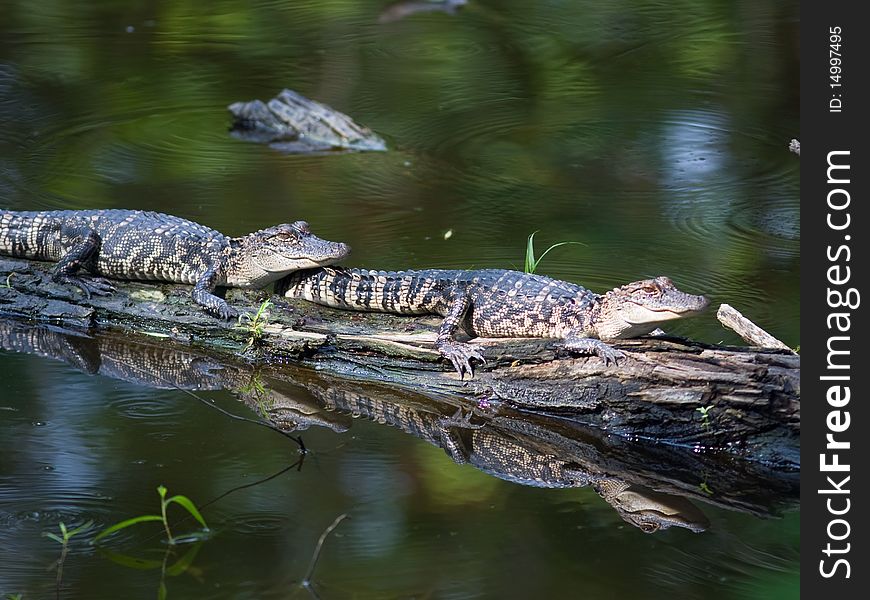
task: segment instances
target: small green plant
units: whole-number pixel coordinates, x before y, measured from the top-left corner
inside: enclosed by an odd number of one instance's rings
[[[57,569],[56,585],[59,590],[62,579],[64,563],[68,553],[70,539],[76,535],[93,527],[93,521],[89,521],[70,531],[63,522],[59,523],[60,536],[51,532],[43,532],[42,536],[53,540],[62,545],[61,555],[55,564]]]
[[[714,407],[711,405],[708,406],[696,408],[696,411],[700,413],[702,425],[705,429],[709,428],[711,424],[710,419],[710,410]]]
[[[699,489],[706,494],[712,496],[713,492],[705,481],[704,481],[699,484]]]
[[[173,536],[167,518],[167,507],[174,502],[187,510],[202,526],[204,532],[208,532],[208,526],[199,511],[190,499],[182,495],[177,495],[167,498],[167,488],[161,485],[156,488],[161,500],[161,515],[142,515],[122,521],[103,530],[92,540],[95,543],[111,534],[136,524],[144,522],[162,521],[167,538],[167,542],[171,545],[178,543],[181,539]]]
[[[543,252],[540,257],[536,259],[534,248],[534,237],[538,231],[536,231],[528,236],[526,250],[524,271],[531,274],[535,273],[536,269],[543,258],[552,250],[563,245],[574,244],[582,244],[581,242],[571,241],[564,241],[552,245]]]
[[[253,316],[248,313],[241,314],[238,319],[238,328],[242,329],[250,335],[242,351],[242,355],[251,350],[263,337],[264,330],[268,323],[269,314],[268,309],[274,305],[268,298],[260,306],[257,311]]]

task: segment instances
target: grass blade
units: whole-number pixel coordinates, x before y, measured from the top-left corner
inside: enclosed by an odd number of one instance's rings
[[[43,531],[42,536],[53,540],[61,544],[64,544],[64,540],[55,534],[50,532],[44,532]]]
[[[101,539],[115,532],[141,522],[158,521],[162,522],[163,518],[159,515],[142,515],[115,524],[106,529],[101,532],[93,539],[92,543],[95,543]]]
[[[572,241],[564,241],[552,245],[546,250],[544,252],[538,259],[535,264],[535,269],[538,263],[552,250],[558,247],[569,244],[577,244],[582,245],[582,242]]]
[[[534,237],[537,232],[537,230],[528,236],[525,259],[524,271],[527,273],[534,273],[537,265],[534,254]]]
[[[201,524],[203,528],[208,529],[208,527],[204,519],[192,501],[188,497],[181,495],[176,495],[166,500],[167,504],[174,502],[180,505],[184,508]]]
[[[89,529],[93,526],[94,522],[93,520],[89,520],[78,527],[70,531],[67,536],[68,539],[84,531]]]

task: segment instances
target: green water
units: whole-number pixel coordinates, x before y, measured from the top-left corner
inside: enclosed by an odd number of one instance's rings
[[[430,11],[385,24],[377,19],[386,1],[199,2],[5,1],[0,22],[0,206],[17,210],[116,207],[166,211],[235,234],[303,218],[320,237],[348,242],[354,249],[348,264],[378,268],[439,267],[522,267],[525,238],[535,230],[541,246],[566,239],[583,243],[553,250],[538,271],[601,291],[638,278],[668,274],[681,288],[732,304],[791,346],[799,345],[799,159],[786,149],[799,132],[797,2],[471,2],[456,15]],[[797,596],[798,513],[775,518],[703,505],[712,527],[702,534],[676,528],[648,535],[628,525],[590,489],[542,489],[510,483],[453,461],[431,444],[377,423],[357,419],[344,434],[316,426],[302,433],[309,452],[303,467],[225,497],[203,511],[215,534],[201,545],[188,570],[163,577],[169,598],[280,598],[309,595],[299,587],[318,537],[339,513],[351,514],[326,542],[315,576],[316,593],[325,598],[526,598],[791,598]],[[271,431],[231,420],[178,390],[161,390],[94,374],[40,356],[0,351],[0,593],[53,598],[59,545],[40,533],[94,519],[99,527],[157,509],[157,484],[204,503],[233,487],[266,478],[299,459],[296,445]],[[390,152],[292,157],[229,137],[228,103],[269,98],[285,87],[332,105],[386,138]],[[158,595],[162,570],[125,567],[89,545],[92,532],[74,539],[65,563],[61,598],[152,598]],[[143,526],[108,545],[115,552],[163,561],[160,529]],[[739,342],[710,315],[675,324],[671,331],[710,342]],[[247,412],[226,390],[201,393],[229,411]],[[192,545],[168,558],[170,567]]]

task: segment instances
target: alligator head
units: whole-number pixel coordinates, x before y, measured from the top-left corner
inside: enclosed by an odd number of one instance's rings
[[[231,240],[232,266],[227,274],[227,284],[236,287],[262,287],[294,271],[319,267],[335,263],[346,257],[350,251],[349,246],[343,243],[324,240],[311,233],[307,222],[298,221],[291,224],[282,224],[265,229]]]
[[[710,526],[709,521],[700,509],[687,499],[679,496],[658,492],[646,487],[615,479],[604,479],[594,482],[593,487],[619,514],[624,521],[633,525],[646,533],[651,533],[674,526],[682,527],[697,533],[702,532]]]
[[[624,339],[636,337],[649,333],[667,321],[697,314],[706,308],[710,302],[703,296],[691,295],[678,289],[668,277],[656,277],[658,278],[633,282],[614,289],[603,295],[600,301],[600,312],[594,324],[598,336],[603,340]]]

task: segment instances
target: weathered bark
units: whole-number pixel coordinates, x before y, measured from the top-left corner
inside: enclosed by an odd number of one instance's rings
[[[477,403],[496,403],[518,409],[557,416],[633,439],[641,438],[743,452],[757,459],[792,465],[798,464],[800,357],[779,351],[713,346],[671,338],[629,340],[616,345],[629,356],[617,366],[607,366],[597,357],[572,357],[547,340],[476,340],[488,361],[472,379],[461,380],[431,346],[439,319],[337,311],[303,302],[275,298],[261,339],[254,344],[255,355],[274,364],[285,360],[310,364],[335,375],[383,383],[435,397],[448,395]],[[233,322],[223,322],[208,315],[191,302],[189,286],[118,281],[116,295],[87,299],[77,290],[50,282],[50,264],[0,258],[0,312],[30,319],[58,321],[73,325],[166,335],[226,354],[238,353],[252,335]],[[227,299],[235,308],[253,314],[269,293],[228,290]]]

